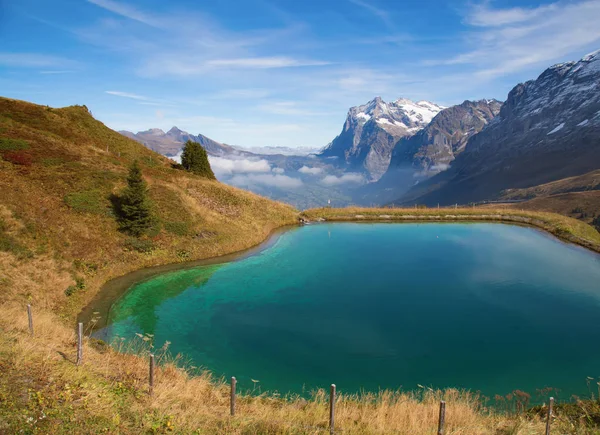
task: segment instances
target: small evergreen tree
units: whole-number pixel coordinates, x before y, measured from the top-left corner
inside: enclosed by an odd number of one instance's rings
[[[595,217],[592,222],[592,224],[600,233],[600,215],[599,215]]]
[[[138,237],[145,233],[153,224],[153,219],[150,202],[148,198],[147,185],[142,177],[142,173],[137,161],[135,161],[130,168],[127,180],[128,185],[122,192],[119,202],[119,208],[120,226],[121,230]]]
[[[211,179],[216,179],[208,161],[208,156],[204,148],[199,143],[188,140],[184,147],[181,160],[184,169],[195,174]]]

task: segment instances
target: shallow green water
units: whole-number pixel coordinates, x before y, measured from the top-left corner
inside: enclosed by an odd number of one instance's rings
[[[567,398],[572,394],[588,395],[586,376],[600,376],[600,256],[525,227],[480,223],[375,224],[337,223],[306,226],[285,232],[273,246],[253,256],[229,263],[171,272],[136,285],[112,307],[106,334],[130,339],[137,333],[153,334],[156,347],[170,340],[172,352],[181,353],[218,375],[237,376],[240,387],[253,389],[253,378],[262,391],[300,392],[335,383],[345,392],[391,388],[416,389],[418,384],[435,387],[457,387],[483,391],[485,395],[506,394],[518,388],[534,395],[537,388],[552,387],[562,390],[557,396]]]

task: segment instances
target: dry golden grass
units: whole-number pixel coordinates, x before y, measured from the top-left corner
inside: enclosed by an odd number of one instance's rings
[[[267,394],[258,396],[242,395],[238,398],[236,418],[229,417],[229,390],[227,385],[206,375],[193,378],[175,364],[163,361],[156,373],[156,384],[152,398],[147,393],[148,359],[94,345],[94,341],[84,343],[84,364],[75,366],[75,335],[73,330],[61,324],[52,313],[34,310],[35,337],[28,336],[27,317],[22,305],[12,303],[4,305],[0,326],[2,332],[2,367],[4,374],[0,383],[0,397],[4,402],[0,408],[0,433],[15,428],[27,428],[40,433],[125,433],[280,434],[319,434],[328,432],[328,394],[322,390],[315,392],[311,401],[296,397],[282,398]],[[385,391],[360,395],[339,395],[336,404],[336,424],[342,434],[432,434],[436,432],[439,400],[447,401],[447,434],[491,434],[498,433],[531,434],[541,433],[544,424],[540,419],[520,416],[500,416],[481,408],[481,402],[475,395],[454,390],[413,393]],[[22,406],[13,390],[26,391],[28,406]]]
[[[228,417],[228,387],[208,374],[192,378],[175,362],[161,355],[154,397],[147,396],[147,360],[141,356],[117,352],[94,340],[84,342],[84,365],[76,367],[74,325],[77,312],[88,303],[107,280],[143,267],[216,256],[248,248],[264,240],[273,229],[296,222],[299,214],[289,206],[173,169],[169,161],[111,130],[92,118],[85,107],[53,109],[0,97],[0,315],[0,433],[95,433],[314,434],[327,432],[327,393],[319,390],[312,400],[265,395],[239,397],[238,417]],[[340,395],[337,404],[337,425],[344,434],[420,434],[435,433],[439,398],[447,399],[447,434],[540,434],[544,423],[537,417],[501,415],[485,409],[477,398],[467,393],[450,390],[415,393],[387,392],[357,396]],[[155,248],[146,254],[127,248],[127,237],[119,232],[110,211],[109,195],[118,192],[124,184],[127,168],[135,158],[140,161],[160,223],[149,239]],[[513,215],[539,220],[551,231],[569,233],[597,242],[599,235],[565,217],[517,213]],[[414,210],[309,210],[305,216],[333,219],[356,219],[357,213],[372,218],[385,214],[408,217]],[[26,302],[33,304],[35,337],[27,335]],[[555,423],[561,432],[573,432],[574,425],[559,420]],[[64,290],[78,281],[84,285],[68,297]],[[436,211],[419,211],[419,217],[435,215]],[[453,214],[469,212],[474,219],[474,211],[453,210]]]

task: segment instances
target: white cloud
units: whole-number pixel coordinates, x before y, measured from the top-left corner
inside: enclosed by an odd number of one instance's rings
[[[487,3],[479,5],[472,6],[471,12],[466,18],[466,22],[471,25],[484,27],[493,26],[500,26],[518,23],[530,20],[540,15],[556,8],[556,5],[541,6],[537,8],[521,8],[495,9],[489,8]]]
[[[217,99],[257,99],[266,98],[270,94],[270,90],[259,88],[249,88],[245,89],[243,88],[241,89],[226,89],[216,93],[210,96],[210,98]]]
[[[251,174],[247,175],[237,175],[226,182],[241,187],[247,187],[251,185],[260,185],[276,187],[286,189],[293,189],[301,187],[304,183],[299,179],[293,178],[285,175],[275,174]]]
[[[140,22],[153,27],[163,27],[161,21],[156,19],[149,15],[144,13],[129,5],[111,0],[88,0],[88,2],[114,13],[132,20]]]
[[[466,42],[474,48],[445,60],[425,62],[429,66],[438,64],[449,65],[469,64],[476,67],[472,77],[486,80],[535,67],[545,68],[551,63],[562,59],[572,53],[587,49],[600,42],[600,26],[598,22],[600,15],[600,0],[588,0],[575,3],[557,2],[552,4],[529,9],[519,8],[492,8],[487,3],[471,8],[464,21],[478,29],[468,35]]]
[[[329,175],[325,176],[320,182],[324,184],[330,186],[343,184],[348,183],[362,183],[366,180],[363,175],[358,173],[346,173],[341,176]]]
[[[285,171],[285,169],[281,168],[273,168],[272,171],[273,172],[277,174],[283,174]]]
[[[302,166],[299,170],[298,168],[298,172],[305,174],[316,175],[321,174],[323,171],[323,169],[318,167],[314,167]]]
[[[352,3],[366,9],[376,16],[390,29],[394,28],[393,22],[389,14],[386,10],[379,8],[375,6],[367,0],[348,0]]]
[[[4,53],[0,52],[0,65],[12,67],[49,67],[56,66],[63,67],[68,65],[72,67],[76,63],[67,59],[55,56],[33,53]]]
[[[246,68],[268,69],[273,68],[304,67],[302,66],[318,66],[329,65],[329,62],[313,60],[302,60],[286,57],[252,57],[250,58],[224,59],[215,59],[207,61],[206,65],[210,67]]]
[[[309,107],[303,107],[303,105],[293,101],[280,101],[276,102],[271,102],[259,105],[257,108],[262,111],[269,113],[281,115],[315,116],[336,115],[332,113],[321,111],[316,111]]]
[[[253,160],[241,158],[237,159],[231,159],[219,157],[209,156],[209,160],[211,167],[217,176],[220,175],[228,175],[242,173],[252,173],[271,172],[271,165],[264,159],[258,160]]]
[[[105,91],[106,94],[127,98],[144,101],[149,101],[152,99],[151,98],[131,93],[124,92],[118,91]]]

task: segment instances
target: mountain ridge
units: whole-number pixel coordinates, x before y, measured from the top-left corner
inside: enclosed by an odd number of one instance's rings
[[[400,138],[412,135],[427,125],[444,107],[427,101],[420,101],[416,103],[403,97],[388,104],[379,97],[376,97],[365,104],[352,107],[348,110],[347,116],[341,133],[335,138],[318,154],[319,158],[334,160],[338,166],[344,167],[348,170],[366,173],[372,181],[377,181],[386,171],[389,165],[392,151],[396,143]]]

